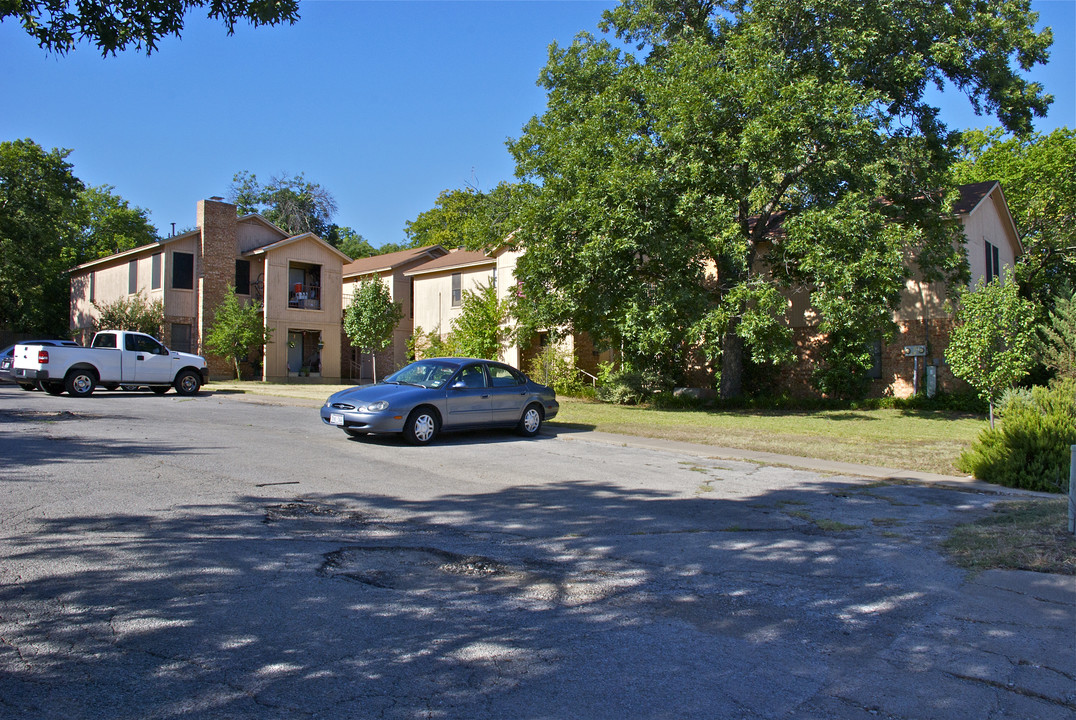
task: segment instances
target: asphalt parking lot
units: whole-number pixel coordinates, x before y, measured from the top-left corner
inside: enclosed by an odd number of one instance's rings
[[[966,489],[886,483],[852,474],[826,474],[655,448],[588,440],[586,433],[553,432],[528,441],[502,431],[445,436],[429,447],[413,448],[394,438],[353,440],[319,422],[316,407],[250,400],[211,391],[192,398],[113,391],[78,400],[0,386],[0,718],[836,718],[1026,718],[1071,720],[1076,712],[1076,579],[997,570],[972,576],[948,563],[937,547],[950,528],[986,510],[999,497]]]

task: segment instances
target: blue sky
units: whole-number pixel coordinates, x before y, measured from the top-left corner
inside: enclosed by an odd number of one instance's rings
[[[397,0],[303,0],[297,25],[256,29],[241,25],[230,38],[221,24],[190,15],[182,39],[166,39],[151,57],[131,51],[103,59],[92,46],[83,46],[65,56],[46,55],[13,21],[0,22],[0,141],[28,137],[47,148],[69,148],[76,175],[89,185],[109,184],[134,205],[145,208],[162,234],[194,225],[197,200],[215,195],[227,196],[234,173],[247,170],[262,178],[301,173],[331,191],[340,207],[334,221],[364,235],[373,245],[402,241],[404,223],[433,206],[439,191],[471,184],[485,190],[514,177],[514,166],[504,142],[544,108],[545,94],[535,83],[553,41],[567,45],[579,31],[595,32],[603,10],[616,4],[597,0]],[[1076,124],[1076,0],[1035,0],[1031,5],[1056,34],[1050,65],[1032,73],[1056,98],[1049,116],[1035,125],[1042,132]],[[944,119],[955,128],[995,126],[996,120],[975,116],[963,96],[947,92],[940,99]]]

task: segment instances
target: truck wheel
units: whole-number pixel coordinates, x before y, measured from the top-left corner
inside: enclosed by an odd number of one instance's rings
[[[199,391],[201,384],[201,379],[198,374],[192,371],[183,371],[176,378],[174,384],[177,393],[182,396],[187,396],[194,395]]]
[[[86,397],[92,394],[96,386],[97,380],[95,375],[91,370],[83,369],[77,369],[69,372],[65,379],[65,386],[67,391],[71,396],[78,397]]]

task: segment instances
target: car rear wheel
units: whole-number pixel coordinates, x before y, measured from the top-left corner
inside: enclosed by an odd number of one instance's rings
[[[97,383],[97,378],[93,371],[86,369],[77,369],[69,372],[65,378],[64,385],[69,395],[76,397],[87,397],[93,393]]]
[[[404,427],[404,435],[406,440],[413,445],[426,445],[433,441],[440,429],[440,417],[432,407],[424,406],[415,409],[409,416]]]
[[[531,403],[525,410],[517,426],[517,432],[526,437],[532,437],[538,434],[541,428],[544,418],[544,413],[542,407],[536,403]]]
[[[192,371],[184,371],[175,379],[174,386],[177,393],[182,396],[186,396],[195,395],[199,390],[201,386],[201,380],[198,374]]]

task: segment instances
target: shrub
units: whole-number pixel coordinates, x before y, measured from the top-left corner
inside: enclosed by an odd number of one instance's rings
[[[536,381],[552,387],[558,394],[570,396],[580,396],[589,394],[590,386],[583,382],[571,354],[558,351],[555,346],[547,346],[535,357],[531,360],[527,369],[528,374]]]
[[[963,453],[957,463],[958,468],[988,482],[1031,490],[1051,492],[1067,492],[1071,445],[1076,444],[1076,382],[1060,381],[1051,386],[1009,391],[1002,397],[999,414],[1001,421],[997,427],[984,430],[971,448]]]
[[[603,402],[632,405],[644,403],[655,394],[665,389],[663,379],[655,373],[625,369],[619,371],[598,373],[603,382],[598,388],[596,394],[597,399]]]

